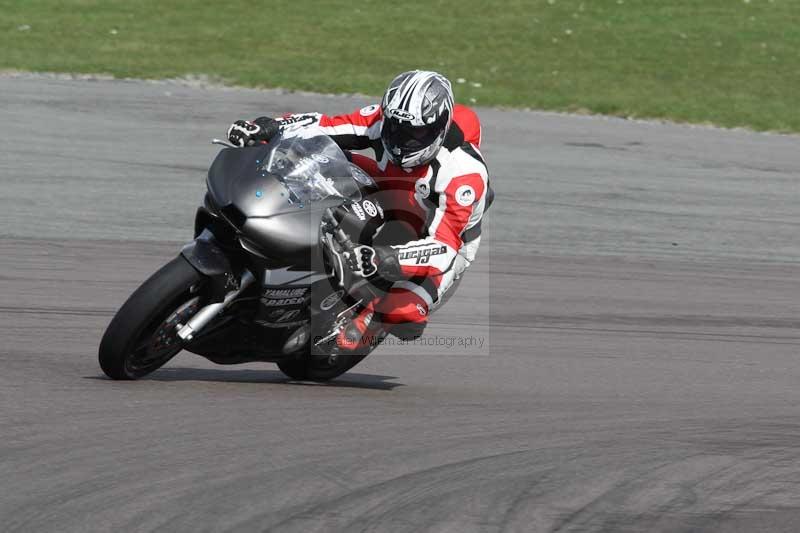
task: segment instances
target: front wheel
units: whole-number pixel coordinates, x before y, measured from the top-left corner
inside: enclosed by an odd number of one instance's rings
[[[198,289],[204,278],[183,257],[178,256],[159,270],[143,283],[128,299],[119,310],[109,325],[100,343],[98,359],[103,372],[110,378],[118,380],[133,380],[144,376],[158,369],[181,351],[183,343],[177,335],[177,326],[184,323],[196,313],[201,304]]]

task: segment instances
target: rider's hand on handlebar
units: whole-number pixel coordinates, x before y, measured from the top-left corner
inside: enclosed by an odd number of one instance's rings
[[[393,282],[404,279],[400,265],[398,255],[392,247],[388,246],[381,246],[375,247],[364,245],[359,245],[343,251],[342,255],[347,266],[355,275],[366,278],[369,278],[377,274],[378,277],[386,281]]]
[[[371,246],[359,243],[359,239],[370,243],[375,230],[365,230],[363,204],[344,204],[336,209],[328,209],[323,217],[324,225],[323,231],[332,237],[335,245],[333,251],[335,255],[339,256],[341,264],[358,277],[369,278],[375,275],[386,281],[397,281],[404,278],[401,270],[398,253],[390,246]],[[354,228],[362,234],[353,238],[348,232],[353,233]],[[360,209],[361,215],[360,221],[358,213]],[[352,222],[346,227],[348,221]],[[379,221],[383,221],[382,216]]]
[[[323,217],[328,229],[340,248],[343,261],[348,268],[356,275],[362,277],[369,277],[373,275],[377,272],[377,255],[375,249],[370,246],[354,244],[346,233],[339,225],[342,219],[350,211],[340,209],[334,210],[329,208]]]
[[[279,130],[279,123],[274,119],[267,117],[260,117],[254,121],[237,120],[228,128],[227,135],[229,141],[236,146],[240,147],[251,146],[261,142],[268,142]]]
[[[360,245],[343,252],[346,263],[349,268],[355,275],[366,278],[374,275],[378,271],[377,262],[377,256],[376,251],[372,246]]]
[[[236,146],[240,147],[251,146],[257,143],[256,137],[262,129],[257,125],[251,122],[242,120],[236,120],[229,128],[227,132],[227,137],[230,142]]]

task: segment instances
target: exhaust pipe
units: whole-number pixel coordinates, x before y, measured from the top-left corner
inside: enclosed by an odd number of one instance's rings
[[[178,330],[177,334],[180,339],[185,342],[191,341],[199,331],[218,315],[227,307],[250,285],[256,280],[250,271],[246,270],[242,276],[239,288],[226,294],[222,302],[213,303],[206,306],[200,310],[184,325]]]

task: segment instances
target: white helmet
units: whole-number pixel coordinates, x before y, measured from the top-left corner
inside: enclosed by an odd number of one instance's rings
[[[416,70],[402,73],[392,81],[383,97],[381,105],[383,120],[381,135],[382,144],[389,156],[397,165],[407,168],[414,167],[428,163],[435,157],[445,138],[452,122],[454,99],[450,82],[443,76],[435,72]]]

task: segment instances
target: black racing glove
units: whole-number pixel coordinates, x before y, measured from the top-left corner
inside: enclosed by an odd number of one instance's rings
[[[378,269],[377,256],[375,249],[371,246],[359,245],[343,252],[344,257],[347,265],[352,272],[358,276],[366,278],[370,277],[377,273]]]
[[[261,142],[267,142],[279,132],[279,122],[269,117],[259,117],[253,121],[237,120],[230,126],[227,132],[227,136],[229,141],[236,146],[240,147],[251,146]]]
[[[376,275],[384,280],[392,282],[400,280],[404,278],[402,274],[398,257],[396,251],[392,248],[388,246],[381,246],[375,247],[363,245],[359,245],[347,250],[343,254],[347,265],[354,274],[366,278]]]

